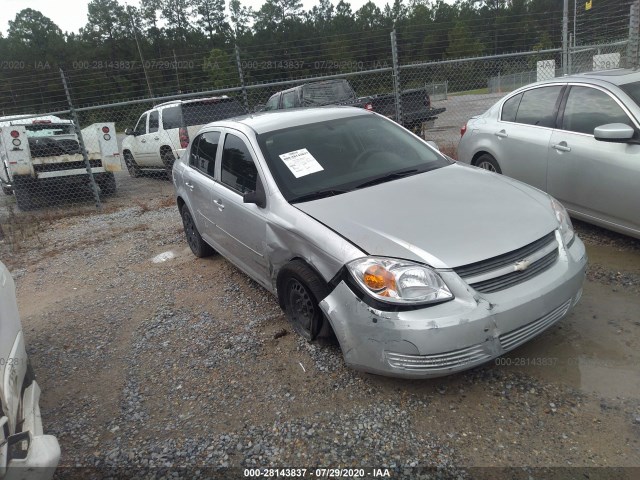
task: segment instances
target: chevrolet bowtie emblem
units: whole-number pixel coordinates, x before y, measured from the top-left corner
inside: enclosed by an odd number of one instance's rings
[[[517,262],[514,265],[514,271],[523,271],[527,269],[530,265],[531,261],[525,259]]]

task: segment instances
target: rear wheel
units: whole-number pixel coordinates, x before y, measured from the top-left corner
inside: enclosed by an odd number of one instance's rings
[[[9,187],[8,187],[3,183],[1,183],[0,186],[4,195],[10,196],[8,195],[13,195],[13,189]]]
[[[502,173],[499,165],[495,158],[489,154],[484,153],[476,161],[475,165],[480,168],[500,174]]]
[[[33,186],[30,178],[25,178],[15,177],[14,180],[13,188],[15,195],[18,208],[24,211],[33,209],[33,201],[32,197],[33,193]]]
[[[214,252],[213,248],[205,242],[198,231],[194,220],[186,204],[181,208],[181,214],[185,233],[187,241],[194,255],[200,258],[212,255]]]
[[[166,150],[161,154],[161,158],[164,165],[168,172],[171,173],[175,159],[175,157],[171,150]]]
[[[101,194],[106,196],[113,195],[116,191],[116,182],[114,174],[111,172],[96,175],[96,182],[100,188]]]
[[[125,164],[129,173],[131,177],[136,178],[141,175],[141,171],[134,158],[130,152],[124,153],[124,158]]]
[[[321,331],[325,321],[324,315],[318,304],[330,293],[327,285],[315,272],[302,261],[296,260],[286,266],[281,275],[278,287],[286,316],[295,331],[310,342],[315,339]]]

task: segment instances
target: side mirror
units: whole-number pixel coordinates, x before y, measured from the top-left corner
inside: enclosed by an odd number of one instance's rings
[[[266,194],[259,178],[258,177],[256,184],[256,191],[247,192],[243,194],[243,203],[254,204],[261,208],[266,208]]]
[[[129,128],[126,128],[124,132],[125,135],[129,136],[134,135],[134,133],[133,129]]]
[[[430,145],[432,147],[438,151],[440,151],[440,150],[436,142],[432,141],[426,141],[426,143]]]
[[[599,126],[594,129],[594,136],[596,140],[608,142],[626,142],[632,138],[635,132],[633,128],[628,125],[621,123],[613,123]]]

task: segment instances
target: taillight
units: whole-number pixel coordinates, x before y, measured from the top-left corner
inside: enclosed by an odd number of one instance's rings
[[[182,126],[179,130],[179,136],[181,148],[187,148],[189,144],[189,140],[190,141],[187,128],[183,127]]]
[[[466,133],[467,129],[467,125],[466,123],[461,127],[460,132],[461,137]]]
[[[102,131],[104,134],[108,134],[110,131],[109,127],[108,126],[104,126],[103,128],[102,126]]]
[[[365,109],[371,111],[373,111],[373,107],[372,103],[366,103],[365,105]]]
[[[10,132],[11,137],[14,138],[18,138],[20,134],[19,133],[17,130],[14,130]]]

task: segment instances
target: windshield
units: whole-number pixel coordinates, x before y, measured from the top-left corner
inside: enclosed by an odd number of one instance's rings
[[[36,124],[25,126],[27,137],[33,138],[40,137],[48,137],[66,135],[74,135],[74,130],[73,125],[69,124]]]
[[[448,160],[398,125],[375,115],[360,115],[351,117],[304,125],[265,133],[258,136],[258,140],[270,170],[281,192],[288,201],[293,202],[313,199],[314,195],[318,197],[338,194],[410,175],[421,173],[451,164]]]
[[[302,100],[303,106],[311,106],[326,105],[338,103],[342,103],[357,100],[354,91],[346,81],[327,81],[307,84],[302,87],[303,91]]]
[[[640,106],[640,81],[631,83],[620,85],[620,88],[635,101],[636,104]]]

